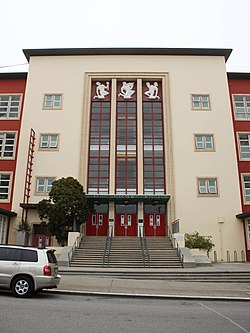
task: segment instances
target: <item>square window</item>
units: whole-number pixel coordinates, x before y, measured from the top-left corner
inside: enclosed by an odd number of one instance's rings
[[[195,109],[210,109],[210,100],[209,95],[192,95],[192,108]]]
[[[218,195],[217,179],[215,178],[198,178],[198,194],[201,195],[210,196],[214,195]]]
[[[44,95],[44,99],[43,108],[46,109],[61,109],[62,107],[62,94],[46,94]]]
[[[212,134],[195,134],[195,150],[198,151],[214,151],[214,138]]]
[[[40,149],[46,149],[53,150],[58,149],[58,139],[59,135],[57,134],[41,134],[40,139]]]
[[[56,179],[54,178],[40,177],[38,178],[37,179],[37,183],[36,192],[40,194],[49,194],[49,193],[51,190],[53,182]]]
[[[0,118],[14,119],[19,118],[21,102],[21,95],[0,95]]]

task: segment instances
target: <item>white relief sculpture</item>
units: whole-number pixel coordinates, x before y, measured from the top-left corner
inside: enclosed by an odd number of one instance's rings
[[[124,98],[125,99],[131,99],[133,94],[135,93],[135,90],[132,90],[134,86],[134,83],[132,82],[123,82],[121,89],[121,93],[118,94],[118,98],[120,96]]]
[[[153,83],[155,84],[150,84],[150,82],[146,82],[146,86],[148,87],[148,91],[144,92],[145,95],[148,96],[149,99],[160,99],[160,97],[158,95],[158,83],[156,82]]]
[[[99,82],[96,82],[96,96],[95,94],[94,99],[105,99],[105,97],[109,94],[108,89],[109,91],[109,82],[106,82],[106,86],[103,84]]]

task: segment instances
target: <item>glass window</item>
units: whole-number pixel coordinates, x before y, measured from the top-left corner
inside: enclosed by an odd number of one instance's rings
[[[20,113],[21,99],[21,95],[0,95],[0,118],[3,118],[14,119],[18,118]]]
[[[37,178],[37,193],[44,193],[48,194],[51,190],[53,181],[56,179],[54,178],[50,178],[40,177],[42,178]]]
[[[245,202],[249,203],[250,201],[250,175],[244,175],[243,178],[244,194]]]
[[[45,94],[44,96],[44,100],[43,107],[46,109],[60,109],[62,106],[62,94]]]
[[[240,158],[243,159],[250,159],[250,133],[238,133],[239,152]]]
[[[1,174],[0,175],[0,200],[7,200],[9,199],[10,185],[11,178],[11,174],[7,174],[3,173]]]
[[[26,250],[26,249],[21,251],[21,261],[28,262],[38,262],[38,258],[37,251],[31,250]]]
[[[217,179],[215,178],[199,178],[198,181],[198,193],[201,195],[216,195],[218,194],[217,183]]]
[[[210,107],[210,102],[209,95],[192,95],[192,108],[195,109],[209,109]]]
[[[57,149],[58,147],[58,134],[41,134],[40,141],[40,148],[45,149]]]
[[[12,158],[14,157],[15,145],[15,133],[0,133],[0,158]]]
[[[234,109],[235,119],[242,120],[248,120],[250,117],[250,95],[234,95],[233,98]]]
[[[213,135],[207,134],[196,134],[195,137],[195,149],[201,151],[209,151],[214,150],[214,139]]]
[[[7,226],[7,217],[2,215],[0,215],[0,244],[5,244],[6,242]]]

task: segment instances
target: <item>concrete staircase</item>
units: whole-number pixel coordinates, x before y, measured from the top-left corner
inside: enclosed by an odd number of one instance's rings
[[[140,239],[137,237],[114,237],[112,240],[112,244],[109,263],[109,268],[143,268],[144,266],[143,258],[141,250]],[[71,263],[70,267],[103,267],[103,253],[105,245],[106,237],[84,237],[80,246],[74,254]],[[155,268],[180,268],[182,265],[175,249],[173,249],[171,242],[165,237],[147,237],[150,259],[150,267]],[[146,261],[146,267],[148,267],[147,260]],[[107,267],[106,263],[105,267]]]

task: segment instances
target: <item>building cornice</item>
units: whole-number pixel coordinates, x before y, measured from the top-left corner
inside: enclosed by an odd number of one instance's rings
[[[227,73],[228,79],[235,80],[250,80],[250,73],[233,72],[232,72],[229,72]]]
[[[10,72],[8,73],[0,73],[0,80],[12,80],[23,79],[27,79],[27,72]]]
[[[177,56],[223,56],[226,62],[232,51],[232,49],[191,48],[55,48],[51,49],[23,49],[24,54],[29,62],[30,57],[39,56],[92,56],[101,55],[99,56],[108,55],[144,55]]]

